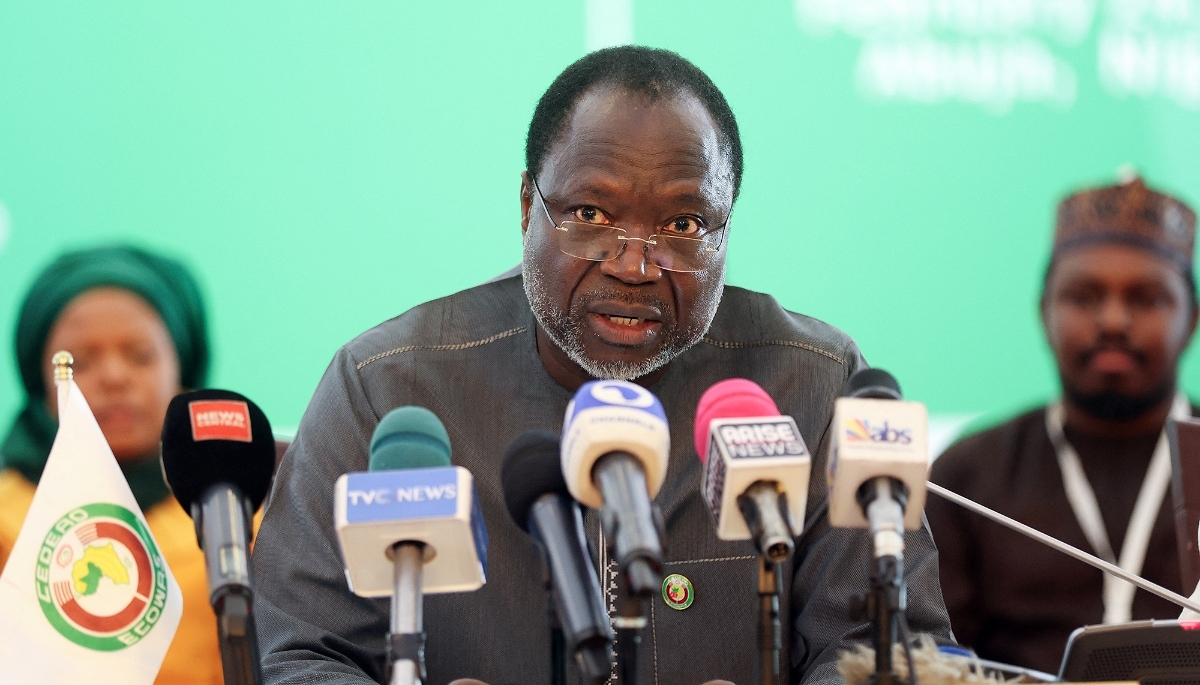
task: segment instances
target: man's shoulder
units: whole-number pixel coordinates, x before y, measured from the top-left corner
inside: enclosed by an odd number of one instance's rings
[[[733,286],[726,286],[718,313],[703,341],[714,346],[730,349],[775,346],[794,349],[846,366],[855,366],[860,351],[851,337],[836,327],[812,317],[787,310],[771,295]]]
[[[532,319],[529,306],[519,276],[492,281],[421,304],[368,330],[342,347],[358,363],[411,350],[449,350],[467,349],[524,332]]]
[[[1041,406],[1024,412],[1002,423],[968,435],[958,440],[943,452],[934,463],[931,470],[931,480],[944,485],[970,475],[985,477],[992,468],[998,468],[1017,452],[1023,450],[1027,442],[1041,435],[1044,430],[1045,407]]]

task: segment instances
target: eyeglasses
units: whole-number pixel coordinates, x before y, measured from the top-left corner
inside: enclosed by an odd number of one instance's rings
[[[558,233],[560,250],[569,256],[592,261],[608,261],[620,257],[632,241],[641,243],[644,259],[667,271],[689,273],[703,271],[714,263],[723,243],[723,235],[729,223],[729,218],[718,228],[697,236],[679,236],[656,233],[644,238],[631,237],[626,229],[611,225],[602,225],[571,221],[555,222],[549,211],[536,180],[531,179],[544,212]]]

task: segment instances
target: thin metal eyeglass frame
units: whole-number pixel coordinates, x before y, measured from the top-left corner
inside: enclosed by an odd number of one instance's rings
[[[648,246],[656,246],[660,244],[653,238],[660,237],[671,239],[675,238],[702,242],[704,238],[693,238],[686,236],[668,236],[655,232],[645,239],[629,236],[627,229],[617,226],[606,226],[611,230],[620,232],[618,239],[623,241],[622,248],[612,257],[605,259],[590,259],[564,253],[576,258],[591,261],[609,261],[619,258],[628,246],[628,241],[634,240],[644,243],[643,252],[643,258],[649,261]],[[543,211],[551,225],[558,231],[569,232],[569,229],[562,227],[560,222],[555,221],[549,211],[544,196],[541,192],[535,177],[531,175],[530,178]],[[718,234],[718,242],[715,248],[704,247],[705,251],[709,253],[715,253],[719,252],[723,244],[724,233],[727,229],[732,215],[732,210],[721,226],[714,231]],[[683,273],[695,273],[703,270],[703,268],[687,271],[666,268],[654,262],[661,269]]]

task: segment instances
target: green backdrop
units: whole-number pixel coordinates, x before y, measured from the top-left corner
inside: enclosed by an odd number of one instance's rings
[[[1077,186],[1111,181],[1124,163],[1191,202],[1200,200],[1200,3],[1078,0],[773,0],[746,4],[713,0],[551,0],[524,2],[250,2],[0,3],[0,204],[0,357],[0,421],[14,414],[20,396],[10,337],[20,300],[36,272],[64,248],[124,239],[182,257],[195,269],[206,291],[215,345],[213,385],[238,390],[260,402],[277,428],[294,427],[336,347],[364,330],[415,305],[485,280],[519,261],[518,188],[525,128],[537,97],[560,70],[592,46],[623,39],[676,50],[705,69],[724,90],[743,128],[747,171],[731,234],[730,283],[773,293],[786,307],[825,319],[855,336],[871,363],[888,368],[938,416],[1001,415],[1050,397],[1057,387],[1035,308],[1057,198]],[[1200,365],[1188,358],[1184,386],[1200,389]]]

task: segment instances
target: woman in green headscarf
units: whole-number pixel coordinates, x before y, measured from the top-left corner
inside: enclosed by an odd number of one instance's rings
[[[16,355],[26,395],[25,404],[0,446],[0,566],[4,563],[19,532],[51,448],[57,428],[50,358],[60,348],[71,352],[75,358],[74,377],[89,404],[184,594],[184,616],[155,683],[222,683],[215,620],[208,603],[203,554],[197,546],[192,521],[170,494],[158,463],[158,444],[167,405],[183,389],[204,386],[209,356],[203,303],[194,279],[180,263],[133,247],[112,246],[67,253],[55,261],[35,280],[21,308],[16,333]]]

